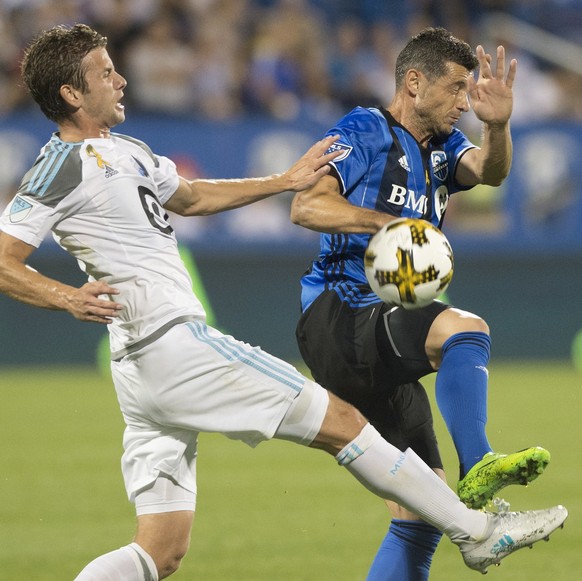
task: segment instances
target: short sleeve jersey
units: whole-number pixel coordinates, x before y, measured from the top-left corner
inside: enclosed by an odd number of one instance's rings
[[[424,219],[441,228],[450,195],[462,189],[454,177],[458,161],[467,150],[475,147],[460,130],[455,128],[445,138],[432,140],[427,148],[420,147],[415,138],[384,109],[356,107],[336,124],[326,135],[340,135],[339,140],[331,147],[342,152],[332,163],[332,174],[338,179],[342,195],[353,205],[382,212],[398,217],[412,217]],[[333,288],[343,300],[355,307],[368,305],[379,300],[369,287],[365,275],[363,259],[370,235],[362,234],[325,234],[320,235],[320,255],[302,279],[302,310],[307,309],[322,291]]]
[[[127,136],[113,134],[108,138],[89,139],[78,143],[63,142],[55,133],[24,177],[15,198],[9,203],[0,219],[1,230],[37,248],[51,230],[58,244],[73,256],[91,280],[101,280],[118,289],[120,293],[111,298],[125,307],[109,326],[112,352],[121,351],[146,338],[166,324],[185,315],[204,317],[204,309],[192,290],[192,282],[179,256],[177,243],[163,206],[178,188],[179,178],[174,163],[166,157],[154,155],[147,145]]]

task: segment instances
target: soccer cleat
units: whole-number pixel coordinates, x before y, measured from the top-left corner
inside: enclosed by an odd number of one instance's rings
[[[499,565],[501,560],[516,550],[526,547],[530,547],[539,540],[548,540],[549,535],[558,528],[563,528],[563,524],[569,514],[562,505],[547,509],[522,512],[511,512],[487,513],[490,519],[485,539],[480,540],[454,541],[459,547],[466,565],[470,568],[485,574],[490,565]]]
[[[469,508],[479,509],[485,506],[499,490],[509,485],[516,484],[526,485],[535,479],[544,471],[550,460],[550,453],[542,447],[533,447],[511,454],[505,455],[492,452],[486,454],[481,461],[474,465],[458,484],[457,491],[460,498]]]

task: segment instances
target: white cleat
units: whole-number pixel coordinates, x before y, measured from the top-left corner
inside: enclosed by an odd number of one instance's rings
[[[485,538],[478,540],[460,540],[454,541],[459,547],[466,565],[470,568],[485,574],[490,565],[499,565],[501,560],[516,550],[526,547],[531,547],[535,543],[541,540],[549,540],[549,535],[557,529],[562,527],[568,515],[566,508],[560,505],[548,509],[520,512],[487,513],[489,517],[489,524]]]

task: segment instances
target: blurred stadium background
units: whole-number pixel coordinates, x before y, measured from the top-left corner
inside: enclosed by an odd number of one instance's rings
[[[582,125],[582,4],[574,0],[211,0],[0,0],[0,210],[12,197],[22,176],[54,129],[33,106],[19,83],[18,63],[24,46],[38,31],[60,23],[87,22],[111,39],[109,48],[119,71],[127,78],[126,123],[118,130],[144,140],[158,153],[173,157],[184,175],[214,178],[264,175],[283,170],[354,105],[387,105],[392,96],[394,59],[408,37],[427,25],[443,25],[473,45],[482,44],[491,53],[500,42],[519,60],[513,128],[515,152],[512,173],[501,188],[478,188],[451,201],[444,228],[455,249],[456,273],[448,294],[452,303],[482,315],[492,327],[493,347],[491,415],[492,440],[497,446],[547,445],[555,459],[545,479],[517,497],[517,509],[562,502],[574,511],[569,526],[552,544],[492,573],[498,579],[570,579],[579,566],[574,560],[574,545],[582,541],[579,489],[582,468],[579,454],[582,369]],[[124,499],[118,465],[121,425],[109,381],[96,364],[104,329],[78,323],[67,315],[31,309],[0,296],[0,535],[0,579],[49,581],[67,579],[93,555],[125,543],[133,517]],[[359,580],[384,531],[386,517],[376,502],[318,459],[316,453],[297,452],[277,443],[254,452],[208,437],[207,479],[200,483],[209,499],[208,517],[201,511],[192,554],[177,579]],[[173,220],[180,241],[193,255],[219,327],[291,361],[300,361],[293,334],[299,310],[299,278],[317,252],[317,235],[289,224],[289,194],[209,219]],[[30,261],[40,271],[77,285],[84,279],[72,260],[49,239]],[[441,547],[434,580],[464,579],[458,556]],[[479,127],[469,113],[461,127],[478,141]],[[451,478],[455,477],[455,459],[441,431]],[[239,501],[224,501],[240,489]]]

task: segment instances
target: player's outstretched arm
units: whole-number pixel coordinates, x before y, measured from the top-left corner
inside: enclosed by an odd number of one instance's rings
[[[331,175],[320,180],[314,187],[298,192],[293,199],[290,218],[293,223],[318,232],[335,233],[360,233],[375,234],[384,224],[393,219],[393,217],[385,213],[353,205],[346,198],[341,195],[338,180]]]
[[[492,56],[486,53],[481,45],[475,51],[479,62],[479,72],[477,80],[470,76],[469,93],[472,107],[476,116],[483,124],[483,138],[480,148],[469,150],[461,159],[457,168],[456,179],[465,186],[472,186],[480,183],[495,186],[500,185],[509,173],[512,161],[512,143],[510,131],[510,118],[513,107],[513,89],[517,68],[517,61],[512,58],[507,69],[504,46],[497,47],[497,58],[494,68]]]
[[[317,142],[285,172],[265,177],[256,178],[215,180],[201,179],[190,181],[181,178],[179,188],[164,206],[168,209],[183,216],[208,215],[250,204],[276,194],[288,191],[300,191],[311,187],[329,172],[329,162],[339,155],[342,151],[328,151],[338,136],[331,136]]]
[[[0,291],[10,297],[25,303],[42,308],[66,311],[79,320],[106,324],[111,322],[112,318],[117,316],[123,305],[100,297],[110,295],[118,294],[117,290],[103,282],[98,281],[87,283],[80,288],[76,288],[45,276],[26,266],[26,261],[34,249],[34,247],[0,231]]]

